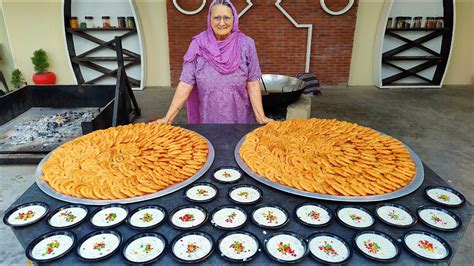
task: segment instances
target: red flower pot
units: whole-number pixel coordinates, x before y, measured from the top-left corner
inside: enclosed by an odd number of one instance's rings
[[[38,85],[51,85],[56,83],[56,75],[52,72],[48,72],[44,73],[40,73],[34,74],[32,78],[34,83]]]

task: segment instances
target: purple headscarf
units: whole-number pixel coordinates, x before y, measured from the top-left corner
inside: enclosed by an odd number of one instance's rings
[[[239,30],[238,24],[239,20],[237,11],[233,5],[229,0],[224,1],[231,7],[234,19],[231,34],[224,41],[218,41],[215,36],[211,24],[211,9],[215,6],[217,1],[215,0],[211,3],[208,14],[207,29],[194,37],[184,57],[184,63],[194,61],[197,55],[204,57],[220,74],[229,74],[235,71],[240,66],[241,60],[241,42],[245,35]]]

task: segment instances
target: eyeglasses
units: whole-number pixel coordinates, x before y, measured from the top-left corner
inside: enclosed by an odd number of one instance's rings
[[[221,20],[224,20],[225,23],[230,23],[233,19],[233,17],[225,16],[221,17],[223,16],[216,16],[212,18],[213,22],[218,23],[220,23]]]

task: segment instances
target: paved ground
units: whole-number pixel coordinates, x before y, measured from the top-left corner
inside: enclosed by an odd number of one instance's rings
[[[437,90],[403,89],[380,90],[372,87],[333,88],[323,90],[323,97],[313,97],[311,117],[328,118],[335,118],[356,123],[376,129],[398,138],[413,149],[420,157],[426,163],[437,173],[465,195],[470,202],[474,202],[474,177],[474,165],[472,161],[474,157],[474,86],[461,86],[457,87],[447,87]],[[2,217],[5,209],[33,183],[34,165],[10,166],[0,166],[0,213]],[[150,88],[136,94],[143,113],[142,121],[146,121],[154,116],[164,116],[173,93],[169,88]],[[23,250],[9,228],[5,227],[2,222],[0,226],[0,265],[24,264],[27,262],[23,255]],[[473,222],[471,221],[466,235],[452,262],[453,265],[472,265],[471,257],[474,252],[472,245],[474,241]],[[185,110],[182,110],[175,123],[185,123]]]

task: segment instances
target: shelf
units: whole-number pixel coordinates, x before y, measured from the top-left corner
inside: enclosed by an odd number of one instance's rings
[[[117,57],[74,57],[70,59],[74,61],[84,62],[103,61],[110,61],[114,62],[117,61]],[[123,60],[126,61],[136,61],[140,62],[140,58],[138,58],[124,57]]]
[[[401,31],[414,32],[434,31],[438,32],[449,31],[451,30],[448,28],[435,28],[431,29],[425,28],[416,29],[414,28],[399,28],[401,29],[395,28],[387,28],[386,31],[387,32]]]
[[[138,30],[135,28],[68,28],[66,29],[67,31],[78,32],[95,31],[134,31]]]
[[[406,61],[413,60],[430,60],[443,61],[444,59],[440,56],[386,56],[382,58],[382,61],[395,61],[408,60]]]

